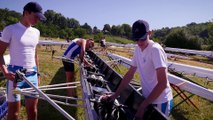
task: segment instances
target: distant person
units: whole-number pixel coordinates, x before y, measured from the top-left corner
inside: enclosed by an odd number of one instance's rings
[[[28,80],[32,83],[37,87],[38,86],[40,82],[38,62],[37,50],[36,47],[39,41],[40,33],[40,31],[32,26],[33,26],[40,21],[38,20],[44,20],[46,19],[44,15],[42,13],[42,8],[38,3],[34,2],[30,2],[24,6],[23,10],[23,14],[21,19],[18,23],[10,25],[4,28],[2,35],[2,39],[0,41],[0,67],[4,75],[7,80],[7,93],[8,107],[8,111],[7,120],[17,120],[18,118],[18,113],[20,109],[21,105],[20,98],[21,98],[19,94],[14,94],[12,93],[13,89],[18,88],[28,88],[30,87],[25,81],[19,82],[16,84],[14,84],[15,74],[16,70],[24,68],[28,69],[27,70],[26,76]],[[27,113],[28,120],[37,120],[37,109],[38,99],[26,96],[25,97],[25,105]],[[9,48],[10,60],[10,64],[7,69],[3,56],[8,46]]]
[[[73,40],[72,40],[69,46],[64,53],[63,57],[65,57],[65,58],[73,60],[78,54],[80,58],[81,63],[82,62],[83,62],[88,65],[91,64],[84,58],[85,52],[85,51],[93,47],[94,45],[94,40],[92,39],[88,39],[88,40],[80,38],[78,38]],[[62,58],[62,61],[66,75],[66,81],[69,82],[74,82],[74,63],[70,62],[71,61],[63,60]],[[75,92],[75,90],[70,88],[70,89],[67,90],[68,97],[69,96],[77,97],[75,96],[77,96]]]
[[[68,38],[66,40],[68,44],[70,41],[70,39]]]
[[[100,42],[100,46],[104,48],[106,47],[106,41],[105,37],[103,37]]]
[[[99,51],[105,51],[106,49],[106,41],[105,37],[102,37],[102,39],[100,41],[101,50]]]
[[[155,106],[168,117],[170,112],[172,108],[172,98],[173,100],[172,91],[168,80],[167,63],[167,58],[166,54],[161,46],[153,41],[149,39],[151,32],[149,29],[149,25],[146,21],[142,20],[138,20],[133,24],[132,29],[132,36],[133,40],[137,43],[138,46],[136,46],[132,60],[131,66],[130,68],[123,78],[118,88],[115,93],[111,95],[107,95],[103,96],[104,100],[109,99],[113,100],[117,98],[119,95],[133,78],[134,75],[137,69],[139,73],[142,89],[142,93],[145,98],[145,99],[140,105],[135,115],[135,119],[137,120],[141,120],[143,116],[145,108],[150,104],[151,104]]]

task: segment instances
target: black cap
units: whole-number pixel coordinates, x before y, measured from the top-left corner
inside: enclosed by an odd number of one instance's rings
[[[136,41],[140,39],[142,40],[146,40],[149,30],[149,26],[148,22],[147,22],[144,20],[137,20],[137,21],[133,23],[132,30],[132,39]]]
[[[40,19],[41,20],[46,20],[46,18],[43,14],[42,12],[42,8],[38,3],[34,2],[30,2],[24,6],[24,11],[27,11],[36,13],[36,14]]]

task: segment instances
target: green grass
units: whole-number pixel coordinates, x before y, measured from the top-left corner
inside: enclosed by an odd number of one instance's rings
[[[128,40],[128,39],[114,36],[106,36],[106,42],[120,43],[121,44],[134,43],[132,40]]]

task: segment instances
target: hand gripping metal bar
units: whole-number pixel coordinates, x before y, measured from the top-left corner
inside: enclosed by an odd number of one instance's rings
[[[64,110],[52,100],[45,94],[39,89],[35,86],[26,78],[24,72],[23,74],[22,70],[17,70],[16,73],[19,78],[24,80],[34,89],[36,89],[34,90],[40,94],[38,95],[40,95],[47,101],[55,108],[69,120],[76,120],[71,116]]]

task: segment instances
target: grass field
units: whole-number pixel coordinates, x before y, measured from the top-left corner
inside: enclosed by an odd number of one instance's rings
[[[40,46],[38,50],[39,58],[40,64],[39,62],[41,77],[41,85],[45,85],[65,82],[65,74],[60,60],[54,59],[51,58],[51,49],[44,46]],[[213,120],[213,102],[208,101],[199,97],[195,95],[195,96],[191,97],[191,99],[199,109],[200,110],[196,110],[193,106],[186,103],[185,102],[180,105],[173,110],[171,116],[170,115],[171,120]],[[39,100],[38,111],[38,120],[66,120],[66,118],[64,117],[47,102],[45,101]],[[78,120],[84,120],[84,108],[66,107],[62,107],[75,118]],[[131,57],[131,53],[128,52],[132,50],[120,48],[111,48],[111,47],[106,50],[128,57]],[[207,63],[203,63],[195,60],[193,61],[184,61],[184,63],[191,64],[192,64],[205,67],[205,66],[211,69],[213,68],[213,62]],[[24,108],[24,104],[23,104],[20,112],[19,119],[22,120],[27,120],[26,115],[25,109]],[[205,81],[205,79],[197,78],[193,76],[184,76],[199,83],[204,85]],[[60,46],[54,46],[54,49],[57,50],[56,54],[57,56],[61,56],[64,50],[61,49]],[[66,91],[64,90],[56,90],[58,91],[46,92],[47,93],[52,93],[62,95],[66,95]],[[80,76],[79,75],[79,69],[77,64],[75,69],[76,75],[76,81],[79,81]],[[128,70],[121,66],[120,65],[118,72],[123,75]],[[176,97],[174,100],[174,105],[176,105],[181,101],[181,97]],[[79,87],[76,91],[78,95],[79,99],[80,98],[82,97],[81,92],[81,88]],[[213,89],[212,84],[212,83],[209,84],[205,86],[205,87]],[[5,86],[5,80],[4,80],[0,82],[0,86]],[[77,101],[73,101],[73,103],[82,104],[82,102]],[[138,75],[136,75],[134,79],[138,80]],[[99,47],[94,51],[100,51]],[[182,63],[183,61],[179,60],[178,62]],[[187,95],[191,95],[188,92]],[[174,94],[176,94],[175,91]],[[23,100],[22,103],[24,102]]]

